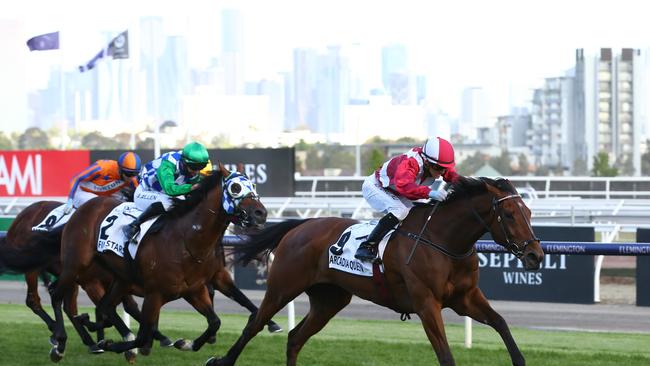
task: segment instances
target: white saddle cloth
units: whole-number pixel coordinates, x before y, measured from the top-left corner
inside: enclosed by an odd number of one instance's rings
[[[123,232],[123,227],[129,224],[142,213],[133,202],[125,202],[114,208],[101,223],[99,236],[97,246],[97,251],[102,252],[109,250],[122,257],[124,256],[124,246],[128,242]],[[135,243],[129,243],[129,251],[131,258],[135,258],[137,252],[138,244],[158,217],[157,216],[148,220],[144,223],[140,225],[140,232],[137,237]]]
[[[372,277],[372,263],[358,260],[354,256],[360,244],[366,239],[368,234],[375,228],[377,221],[352,225],[343,232],[337,241],[330,246],[328,251],[329,259],[329,268],[334,269],[361,276]],[[378,248],[379,254],[379,258],[383,258],[384,251],[394,229],[391,229],[380,242]],[[380,267],[381,272],[385,271],[382,263]]]
[[[45,219],[37,225],[32,227],[32,231],[48,232],[67,223],[70,218],[76,209],[74,207],[71,212],[67,215],[63,213],[65,205],[60,205],[52,210],[48,215],[46,215]]]

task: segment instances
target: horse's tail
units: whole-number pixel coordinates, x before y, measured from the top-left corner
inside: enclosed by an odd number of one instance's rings
[[[0,273],[4,272],[23,273],[44,267],[49,264],[60,255],[60,245],[62,233],[62,228],[57,228],[52,231],[47,233],[39,233],[35,235],[24,245],[16,246],[9,242],[6,237],[0,238]]]
[[[268,227],[259,232],[247,236],[246,240],[242,243],[236,246],[234,250],[237,260],[244,265],[248,264],[252,260],[257,258],[260,254],[264,253],[268,254],[276,248],[283,237],[292,229],[300,225],[309,220],[310,219],[294,220],[287,220]]]

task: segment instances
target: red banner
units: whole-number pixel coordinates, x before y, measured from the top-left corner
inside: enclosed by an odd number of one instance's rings
[[[90,154],[89,150],[65,151],[51,151],[0,151],[0,197],[15,196],[67,196],[70,185],[70,179],[75,175],[90,165]]]

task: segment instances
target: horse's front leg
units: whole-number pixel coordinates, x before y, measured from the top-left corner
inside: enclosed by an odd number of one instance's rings
[[[440,365],[456,365],[447,340],[441,313],[442,306],[440,301],[436,299],[432,291],[421,281],[415,275],[405,279],[410,293],[414,310],[419,316],[424,329],[427,336],[436,353]]]
[[[248,310],[253,314],[257,313],[258,309],[252,302],[235,284],[225,267],[216,273],[212,280],[212,285],[216,289]],[[270,320],[267,324],[268,331],[272,333],[282,332],[282,327],[272,320]]]
[[[187,350],[198,351],[206,342],[210,338],[215,336],[220,326],[221,322],[214,310],[212,305],[212,301],[206,286],[201,286],[201,287],[187,295],[183,298],[190,304],[200,313],[206,317],[208,324],[207,329],[197,338],[193,341],[188,341],[184,339],[177,340],[174,344],[175,347],[181,350]]]
[[[499,334],[504,342],[510,355],[513,365],[520,366],[525,365],[525,360],[516,343],[504,318],[493,309],[479,288],[475,287],[466,294],[462,301],[451,307],[460,315],[466,315],[481,323],[488,325],[495,329]]]

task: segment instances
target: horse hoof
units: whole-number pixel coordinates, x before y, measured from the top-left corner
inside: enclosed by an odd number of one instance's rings
[[[142,347],[138,349],[141,355],[146,356],[147,356],[151,354],[151,348],[149,347]]]
[[[50,358],[52,362],[57,363],[64,357],[63,353],[59,353],[57,346],[54,346],[51,350],[49,354]]]
[[[282,327],[281,327],[276,323],[270,323],[267,328],[270,333],[278,333],[283,331]]]
[[[215,357],[211,357],[206,361],[205,366],[226,366],[233,365],[230,363],[226,361],[228,360],[222,359],[218,359]]]
[[[90,345],[88,348],[89,353],[94,354],[99,354],[104,353],[104,349],[103,349],[98,345],[100,344],[92,344],[94,345]]]
[[[109,347],[114,343],[112,340],[108,339],[106,339],[99,341],[97,344],[98,347],[104,350],[108,350]]]
[[[187,351],[192,350],[192,341],[188,341],[184,339],[180,339],[173,343],[175,348],[176,348],[183,351]]]
[[[173,343],[170,338],[165,337],[159,341],[160,346],[163,347],[170,347],[174,344]]]
[[[215,344],[216,342],[216,335],[214,336],[209,337],[206,341],[206,343],[211,344]]]
[[[137,354],[132,350],[129,350],[124,353],[124,356],[127,362],[131,364],[135,363]]]

